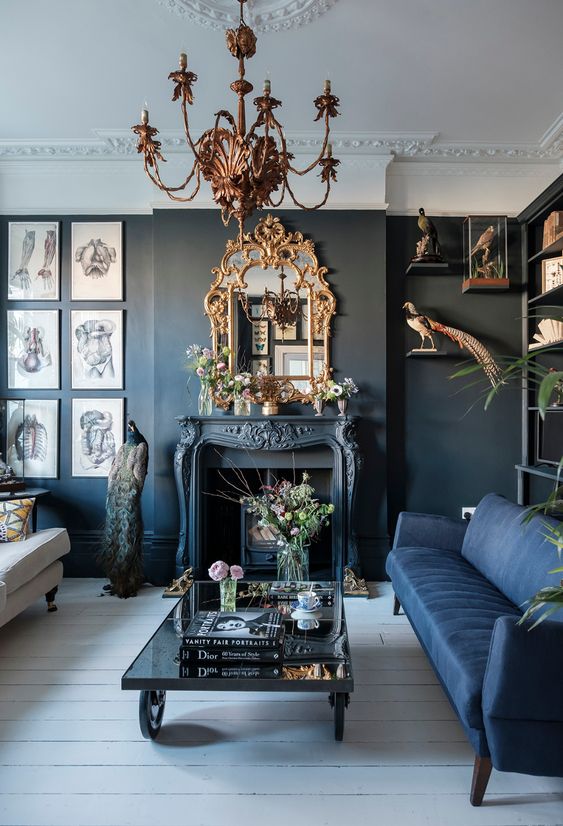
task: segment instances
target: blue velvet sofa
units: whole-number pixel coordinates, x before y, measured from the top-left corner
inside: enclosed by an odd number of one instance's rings
[[[546,539],[548,518],[536,515],[529,524],[523,524],[524,509],[493,493],[480,502],[470,522],[425,514],[401,513],[386,567],[395,593],[394,614],[403,607],[476,753],[470,799],[473,805],[481,805],[492,767],[499,770],[549,776],[563,776],[563,619],[561,612],[533,629],[518,624],[525,601],[543,586],[558,584],[558,579],[548,572],[557,566],[556,547]]]

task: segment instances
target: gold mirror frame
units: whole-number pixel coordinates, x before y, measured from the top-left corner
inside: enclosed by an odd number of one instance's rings
[[[269,214],[261,219],[252,233],[246,233],[239,239],[227,241],[225,253],[219,266],[212,269],[215,278],[204,300],[205,313],[210,319],[213,351],[217,351],[226,344],[230,348],[229,368],[232,373],[236,368],[237,343],[234,339],[234,312],[239,296],[245,296],[248,286],[245,277],[249,270],[258,267],[264,270],[271,268],[279,270],[283,267],[295,274],[295,290],[305,290],[307,302],[307,346],[309,374],[301,376],[268,376],[253,400],[258,403],[271,405],[273,412],[277,404],[307,399],[307,395],[293,386],[293,381],[314,381],[314,348],[322,342],[325,360],[322,374],[317,379],[330,377],[332,370],[330,363],[330,321],[336,310],[336,300],[325,278],[327,268],[319,265],[313,240],[303,238],[302,232],[288,232],[278,218]]]

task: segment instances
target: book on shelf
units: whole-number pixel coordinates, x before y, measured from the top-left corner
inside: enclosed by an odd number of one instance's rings
[[[553,211],[544,222],[543,231],[543,243],[542,248],[544,249],[554,243],[560,237],[563,235],[563,211]]]
[[[236,649],[222,646],[215,649],[189,647],[182,645],[179,652],[179,658],[182,663],[196,664],[237,663],[243,662],[248,663],[281,663],[283,659],[283,647],[272,649]]]
[[[251,664],[211,664],[205,665],[199,664],[181,663],[179,673],[180,678],[203,678],[252,679],[276,678],[281,676],[282,672],[282,665],[268,665],[267,666]]]
[[[198,611],[184,633],[183,646],[187,648],[205,648],[209,650],[224,648],[244,650],[279,649],[282,645],[284,633],[284,623],[282,614],[274,609],[237,609],[233,613],[217,611]]]
[[[275,582],[271,584],[269,591],[269,598],[276,604],[289,604],[297,599],[299,592],[312,590],[319,599],[321,607],[332,607],[334,604],[334,587],[332,582],[323,581],[309,583],[295,582]]]

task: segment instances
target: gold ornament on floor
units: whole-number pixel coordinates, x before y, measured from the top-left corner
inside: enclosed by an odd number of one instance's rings
[[[194,582],[193,577],[193,568],[189,566],[179,578],[172,580],[171,584],[164,590],[163,597],[180,597],[187,593],[193,585]]]
[[[352,569],[348,567],[344,569],[344,581],[343,583],[345,596],[369,596],[369,592],[366,581],[362,578]]]
[[[271,96],[271,80],[265,80],[262,94],[253,100],[258,114],[253,124],[247,130],[246,121],[245,96],[253,90],[252,84],[245,79],[245,62],[256,54],[256,35],[244,21],[243,10],[245,0],[237,0],[240,4],[240,23],[237,29],[227,29],[226,34],[227,47],[238,63],[238,78],[229,86],[238,98],[237,118],[224,109],[216,112],[214,125],[195,140],[191,136],[187,107],[194,102],[193,88],[198,76],[187,69],[187,54],[180,53],[179,68],[168,75],[174,85],[172,99],[180,102],[186,139],[195,159],[184,180],[176,186],[169,186],[161,180],[159,162],[165,162],[161,149],[161,142],[155,139],[159,130],[149,125],[148,108],[141,111],[141,123],[131,128],[139,137],[137,150],[144,158],[145,171],[154,184],[175,201],[192,201],[198,193],[202,179],[210,183],[214,200],[219,205],[225,226],[233,216],[238,222],[241,239],[245,220],[257,209],[279,206],[283,202],[286,191],[296,205],[305,210],[319,209],[328,201],[332,181],[336,181],[336,169],[340,162],[332,156],[332,148],[329,142],[330,120],[338,116],[339,99],[331,93],[331,82],[326,79],[323,93],[313,101],[317,113],[314,121],[324,120],[325,131],[318,157],[302,170],[292,165],[294,155],[287,149],[287,139],[274,111],[282,105],[281,101]],[[314,207],[307,207],[297,199],[289,182],[289,174],[303,176],[316,168],[320,168],[319,176],[325,187],[324,197]],[[179,195],[189,186],[194,187],[190,195]]]

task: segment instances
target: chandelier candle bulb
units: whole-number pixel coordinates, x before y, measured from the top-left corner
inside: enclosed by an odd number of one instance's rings
[[[179,65],[181,69],[186,69],[187,67],[187,55],[185,52],[181,52],[179,58]]]
[[[327,148],[327,156],[328,158],[332,158],[332,144],[330,143],[328,143]]]
[[[330,94],[331,92],[331,83],[330,79],[325,79],[324,84],[324,93],[326,94]]]
[[[141,111],[141,123],[145,125],[148,124],[149,120],[149,113],[147,108],[143,108]]]
[[[270,81],[267,77],[264,81],[263,90],[264,95],[269,95],[271,91],[271,83]]]

